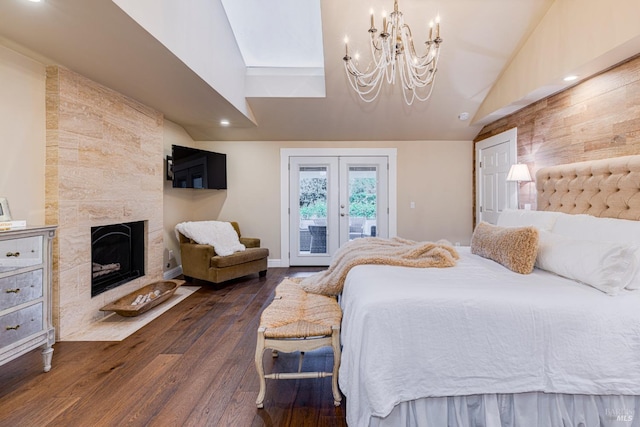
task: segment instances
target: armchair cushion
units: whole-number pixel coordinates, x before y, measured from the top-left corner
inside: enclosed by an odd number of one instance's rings
[[[210,260],[210,267],[219,268],[229,267],[243,263],[257,260],[268,257],[269,250],[265,248],[251,248],[245,251],[236,253],[232,256],[213,256]]]

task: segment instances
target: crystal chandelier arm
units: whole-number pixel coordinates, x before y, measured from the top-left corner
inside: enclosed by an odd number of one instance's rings
[[[345,69],[351,83],[355,90],[366,94],[372,91],[375,86],[377,85],[383,74],[380,68],[376,67],[368,67],[364,73],[358,70],[350,57],[346,56],[344,58],[345,64]],[[370,86],[370,90],[363,90],[358,88],[366,88]]]
[[[359,76],[350,73],[349,80],[354,90],[361,94],[367,95],[374,90],[380,80],[381,74],[374,75],[371,78],[365,79]]]
[[[382,73],[369,73],[373,78],[366,82],[363,81],[349,69],[350,65],[345,61],[345,68],[347,71],[347,77],[351,86],[363,101],[368,102],[372,102],[378,95],[382,86],[381,81]],[[373,96],[367,97],[374,91]],[[366,91],[362,89],[366,87]]]
[[[421,97],[418,93],[414,93],[415,98],[422,102],[422,101],[426,101],[431,95],[433,88],[433,83],[435,80],[435,74],[431,81],[429,85],[429,89],[425,96]]]

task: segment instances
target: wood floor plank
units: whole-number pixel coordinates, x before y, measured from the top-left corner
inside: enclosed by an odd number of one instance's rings
[[[2,397],[1,402],[7,405],[27,406],[33,403],[52,396],[61,397],[77,396],[74,392],[69,390],[76,382],[86,380],[84,373],[88,372],[107,351],[110,347],[110,343],[94,343],[94,349],[71,344],[71,347],[79,351],[71,356],[62,345],[57,345],[54,353],[57,353],[56,363],[59,368],[46,373],[42,373],[40,351],[36,350],[30,353],[29,356],[37,356],[37,362],[31,364],[31,368],[35,368],[36,371],[30,374],[20,388],[15,390],[9,395]],[[19,364],[28,360],[26,359],[19,359],[11,363]],[[0,383],[1,385],[4,370],[0,366]],[[77,363],[79,357],[86,356],[82,363]]]
[[[251,298],[244,295],[231,293],[219,301],[227,308],[219,319],[225,319],[223,323],[213,323],[202,335],[190,350],[185,353],[183,365],[189,367],[189,371],[185,373],[185,377],[193,377],[191,381],[184,381],[180,383],[175,391],[178,403],[170,408],[164,408],[159,412],[154,421],[169,417],[175,425],[183,425],[188,419],[193,411],[208,411],[206,404],[210,399],[201,397],[208,394],[208,390],[215,388],[215,384],[222,371],[225,360],[231,356],[239,357],[232,351],[241,337],[234,328],[244,331],[247,326],[236,320],[243,311],[239,308],[250,304]],[[198,376],[191,373],[194,369],[208,374]],[[273,291],[264,290],[262,294],[265,297]]]
[[[218,421],[216,425],[233,426],[250,426],[254,419],[255,418],[257,409],[255,405],[256,395],[251,392],[237,391],[232,397],[224,412]]]
[[[38,426],[55,425],[54,420],[59,414],[68,411],[78,400],[78,398],[60,398],[50,397],[41,400],[37,404],[38,411],[34,411],[32,405],[28,405],[16,407],[9,413],[1,413],[0,418],[0,426],[4,427],[29,426]]]
[[[147,384],[152,383],[160,384],[160,389],[165,388],[161,385],[166,384],[166,380],[174,369],[176,364],[180,362],[181,355],[174,355],[160,354],[147,366],[136,374],[131,376],[124,386],[120,388],[117,398],[110,402],[108,411],[92,425],[111,425],[115,426],[130,425],[145,425],[147,421],[144,417],[145,407],[154,406],[154,397],[158,395],[158,389],[149,388]],[[87,418],[83,416],[83,422],[87,422]]]
[[[259,386],[254,364],[255,342],[260,313],[272,299],[275,287],[286,276],[306,275],[319,268],[270,268],[266,279],[253,276],[219,285],[195,282],[202,288],[121,342],[56,342],[52,370],[47,374],[42,372],[39,349],[0,367],[0,427],[79,425],[180,426],[293,426],[312,425],[345,426],[344,409],[333,407],[330,379],[268,381],[264,409],[257,410],[255,403]],[[265,369],[283,372],[297,369],[297,354],[282,354],[275,360],[265,351]],[[324,369],[331,364],[331,354],[319,350],[306,355],[304,369]]]
[[[210,384],[208,389],[203,395],[189,418],[189,425],[215,425],[231,400],[231,396],[224,392],[231,389],[237,390],[247,369],[255,366],[251,357],[238,357],[238,355],[249,355],[255,352],[256,337],[255,332],[248,332],[245,323],[253,330],[257,330],[259,311],[255,307],[261,307],[261,300],[248,305],[244,311],[239,316],[247,316],[247,322],[236,322],[229,332],[239,337],[239,341],[230,351],[221,368],[221,375],[217,376]]]

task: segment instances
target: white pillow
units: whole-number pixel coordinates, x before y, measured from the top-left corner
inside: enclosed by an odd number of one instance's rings
[[[612,242],[640,247],[640,221],[635,221],[611,218],[600,218],[585,214],[574,215],[561,213],[558,217],[551,231],[555,234],[558,234],[577,239],[585,239],[602,242]],[[627,289],[631,290],[640,289],[640,267],[638,271],[627,286]],[[640,264],[640,258],[639,258],[635,261]],[[637,251],[637,256],[640,256],[640,251]]]
[[[496,225],[504,227],[514,227],[533,226],[540,230],[544,230],[551,231],[558,217],[561,213],[557,212],[547,211],[517,210],[513,209],[505,209],[499,215]]]
[[[538,253],[536,261],[537,267],[591,286],[611,295],[616,295],[630,283],[636,274],[640,263],[638,261],[638,247],[611,242],[603,242],[587,240],[581,240],[540,230]]]
[[[582,214],[574,215],[561,213],[557,218],[551,231],[555,234],[559,234],[575,238],[609,242],[613,242],[629,244],[640,244],[640,221],[635,221],[611,218],[600,218],[589,215]]]

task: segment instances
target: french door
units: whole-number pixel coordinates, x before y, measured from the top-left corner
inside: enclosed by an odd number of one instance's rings
[[[383,156],[312,156],[308,157],[290,157],[289,162],[289,213],[289,240],[290,265],[329,265],[334,252],[345,242],[358,238],[373,236],[388,237],[389,233],[388,186],[388,158]]]

